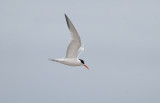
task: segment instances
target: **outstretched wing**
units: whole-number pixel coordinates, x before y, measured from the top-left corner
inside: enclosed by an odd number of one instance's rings
[[[70,35],[71,39],[69,45],[68,45],[65,58],[77,58],[78,56],[79,51],[78,53],[80,46],[81,48],[81,40],[79,35],[74,26],[70,20],[65,13],[65,17],[66,19],[67,25],[70,31]]]

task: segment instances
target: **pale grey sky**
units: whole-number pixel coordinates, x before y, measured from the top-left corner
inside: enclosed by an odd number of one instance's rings
[[[0,103],[160,103],[160,41],[160,0],[81,0],[77,1],[73,0],[11,0],[0,0]],[[91,70],[89,71],[84,67],[72,67],[49,61],[48,58],[60,58],[64,56],[69,39],[69,33],[64,16],[65,12],[78,30],[85,48],[85,51],[81,54],[80,58],[84,60]]]

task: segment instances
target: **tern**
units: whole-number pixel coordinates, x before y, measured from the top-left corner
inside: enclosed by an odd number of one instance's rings
[[[70,20],[65,13],[65,17],[67,24],[68,28],[70,32],[70,42],[67,48],[66,52],[66,56],[64,58],[60,59],[49,59],[49,60],[61,63],[66,65],[73,66],[85,66],[89,71],[89,68],[85,64],[84,60],[80,59],[78,59],[79,54],[84,51],[84,48],[82,46],[81,40],[79,35],[77,31],[74,26]]]

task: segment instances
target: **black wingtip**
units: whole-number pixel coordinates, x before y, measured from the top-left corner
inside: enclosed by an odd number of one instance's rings
[[[69,19],[67,15],[65,14],[64,14],[67,21]]]
[[[65,16],[68,27],[69,28],[70,28],[69,23],[69,19],[66,14],[64,14]]]

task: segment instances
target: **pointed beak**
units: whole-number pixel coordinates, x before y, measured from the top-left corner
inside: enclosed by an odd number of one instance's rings
[[[88,65],[84,65],[89,71],[90,69],[86,66]]]

